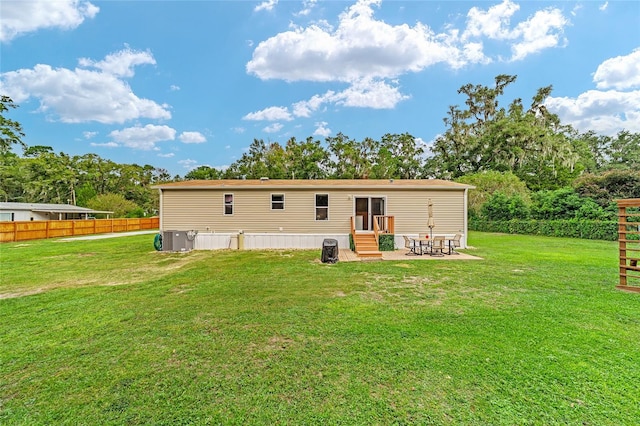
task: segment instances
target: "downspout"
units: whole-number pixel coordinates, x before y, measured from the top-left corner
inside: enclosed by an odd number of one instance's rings
[[[163,192],[161,188],[159,188],[159,231],[163,231]]]
[[[464,188],[463,205],[464,203],[463,208],[464,214],[463,218],[464,228],[464,248],[467,248],[468,236],[468,188]]]

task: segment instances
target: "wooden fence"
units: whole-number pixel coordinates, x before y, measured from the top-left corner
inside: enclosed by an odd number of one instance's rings
[[[159,217],[152,217],[150,218],[104,219],[72,220],[38,221],[26,221],[0,222],[0,242],[11,242],[38,239],[43,239],[61,237],[107,233],[142,230],[151,230],[159,228]]]

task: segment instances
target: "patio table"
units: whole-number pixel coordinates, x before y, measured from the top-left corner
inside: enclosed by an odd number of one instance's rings
[[[430,239],[425,237],[421,237],[417,238],[411,238],[412,243],[416,249],[418,246],[420,250],[419,254],[422,255],[425,253],[429,253],[430,251]]]

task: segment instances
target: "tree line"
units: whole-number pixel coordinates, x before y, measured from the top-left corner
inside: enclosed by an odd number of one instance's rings
[[[74,156],[54,152],[50,146],[25,146],[20,139],[24,134],[20,124],[3,116],[16,105],[5,95],[0,103],[0,198],[6,201],[70,203],[102,210],[117,210],[120,215],[148,215],[157,212],[157,195],[149,186],[164,182],[198,179],[255,179],[263,177],[274,179],[448,179],[475,185],[477,189],[471,192],[470,211],[472,215],[488,217],[551,217],[559,207],[565,214],[584,215],[592,217],[611,217],[614,198],[640,198],[640,134],[622,131],[615,136],[598,135],[594,132],[579,133],[545,108],[544,103],[552,90],[551,85],[538,89],[527,105],[520,98],[503,105],[504,90],[516,80],[516,76],[498,75],[492,86],[466,84],[457,91],[465,97],[464,106],[450,106],[443,120],[446,130],[428,146],[408,133],[383,135],[379,140],[368,137],[358,141],[342,133],[320,140],[310,137],[300,141],[292,137],[284,144],[255,139],[241,158],[225,169],[201,166],[184,175],[171,177],[167,171],[148,165],[118,164],[93,154]],[[17,145],[24,149],[21,157],[10,149]]]

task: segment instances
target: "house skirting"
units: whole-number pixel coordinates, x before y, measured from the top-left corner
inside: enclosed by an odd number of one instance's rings
[[[236,249],[322,249],[323,240],[327,238],[336,239],[340,248],[349,248],[349,234],[297,234],[275,233],[198,233],[194,243],[194,249],[199,250]]]
[[[198,233],[194,242],[194,249],[199,250],[238,249],[322,249],[323,240],[327,238],[336,239],[340,248],[349,248],[349,234],[298,234],[276,233],[203,233]],[[401,248],[405,246],[403,235],[394,235],[395,248]],[[463,237],[462,244],[462,248],[466,248],[466,237]],[[417,238],[419,234],[406,234],[411,238]],[[450,238],[454,235],[445,235]]]

